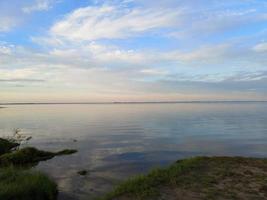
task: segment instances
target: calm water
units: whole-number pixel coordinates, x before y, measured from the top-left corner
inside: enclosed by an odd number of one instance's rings
[[[128,177],[140,173],[144,173],[154,167],[166,165],[178,159],[199,155],[233,155],[267,157],[267,103],[181,103],[177,104],[122,104],[90,105],[32,105],[10,106],[0,110],[0,136],[11,135],[14,128],[20,128],[24,134],[32,135],[33,139],[29,145],[48,150],[60,150],[64,148],[73,148],[78,149],[78,153],[73,155],[60,157],[38,164],[37,168],[47,173],[55,179],[59,186],[61,199],[89,199],[101,194]],[[78,175],[76,171],[86,169],[90,171],[89,175],[82,177]]]

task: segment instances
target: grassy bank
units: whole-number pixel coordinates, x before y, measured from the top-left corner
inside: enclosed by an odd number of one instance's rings
[[[263,199],[267,199],[267,159],[261,159],[234,157],[198,157],[179,161],[164,169],[158,169],[151,171],[148,175],[140,176],[130,179],[122,184],[106,195],[98,200],[153,200],[159,199],[162,200],[168,200],[215,199]]]
[[[45,175],[35,171],[19,169],[17,168],[10,167],[8,168],[0,168],[0,199],[7,200],[56,200],[57,196],[57,185],[49,178]]]
[[[51,152],[39,150],[35,148],[31,147],[27,147],[19,149],[20,144],[12,139],[4,139],[0,138],[0,199],[11,200],[57,200],[57,186],[55,182],[51,180],[48,176],[39,172],[31,170],[31,167],[35,166],[38,162],[50,159],[56,156],[66,155],[71,154],[77,152],[76,150],[68,149],[63,150],[58,152]]]
[[[39,150],[35,148],[31,147],[27,147],[25,148],[7,153],[4,154],[0,156],[0,166],[7,166],[11,165],[18,166],[33,166],[37,164],[38,164],[38,162],[50,159],[56,156],[66,155],[76,153],[77,151],[75,150],[67,149],[57,152],[51,152]]]

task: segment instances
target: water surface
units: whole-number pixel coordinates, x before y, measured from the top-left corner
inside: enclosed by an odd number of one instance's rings
[[[10,105],[6,108],[0,110],[0,136],[11,135],[14,128],[20,128],[23,134],[28,134],[34,137],[29,145],[48,150],[60,150],[64,148],[73,148],[78,149],[78,153],[70,156],[58,157],[48,161],[40,163],[36,168],[47,173],[55,179],[59,186],[61,199],[93,199],[128,177],[140,173],[144,173],[154,167],[167,165],[178,159],[199,155],[219,155],[267,157],[267,103],[248,102],[244,103],[204,103],[148,104],[95,104],[73,105]],[[90,173],[85,177],[77,175],[77,170],[88,169]]]

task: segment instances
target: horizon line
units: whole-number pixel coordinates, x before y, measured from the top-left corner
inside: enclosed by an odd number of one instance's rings
[[[121,101],[101,102],[10,102],[0,103],[0,105],[67,105],[89,104],[161,104],[174,103],[172,104],[179,103],[251,103],[249,102],[254,103],[252,102],[258,103],[262,102],[263,103],[267,102],[267,100],[193,100],[191,101]]]

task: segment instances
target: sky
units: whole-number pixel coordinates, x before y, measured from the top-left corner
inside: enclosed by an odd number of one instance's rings
[[[7,0],[0,0],[0,102],[99,102],[122,101],[183,101],[206,100],[267,100],[267,0],[163,0],[159,1],[145,0]]]

